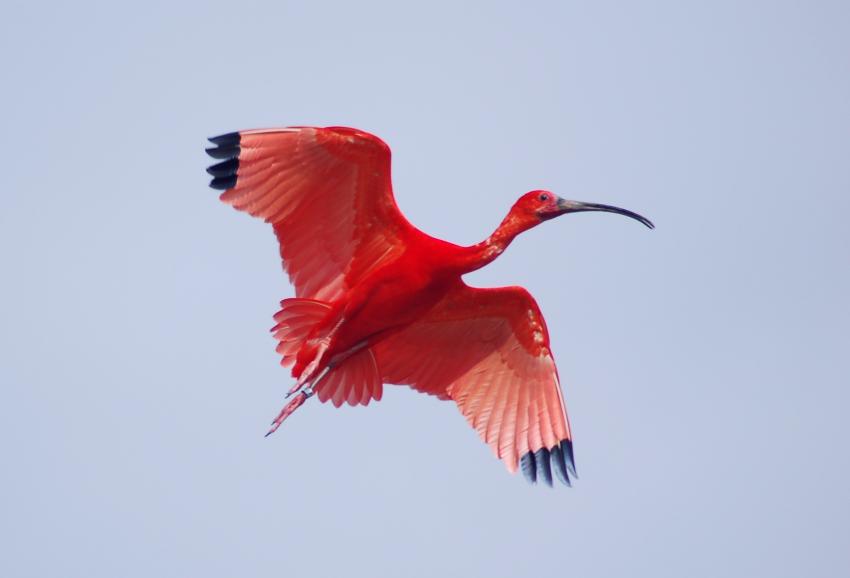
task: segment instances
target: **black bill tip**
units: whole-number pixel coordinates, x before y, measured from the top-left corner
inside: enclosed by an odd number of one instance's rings
[[[589,211],[597,211],[608,212],[622,215],[638,221],[650,229],[654,229],[655,225],[648,219],[639,214],[629,210],[609,205],[594,203],[581,203],[585,208],[578,210]]]
[[[597,203],[590,203],[578,201],[573,201],[562,199],[558,199],[559,214],[569,213],[597,211],[619,214],[636,220],[650,229],[655,229],[654,224],[648,219],[637,213],[615,206]]]

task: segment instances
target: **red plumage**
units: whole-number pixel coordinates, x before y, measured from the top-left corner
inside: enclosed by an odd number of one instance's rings
[[[295,398],[284,407],[269,433],[315,392],[322,402],[364,404],[381,399],[383,383],[407,385],[419,391],[455,401],[465,417],[512,473],[520,465],[531,482],[539,477],[551,485],[552,471],[566,484],[575,473],[570,430],[545,323],[535,300],[522,288],[479,289],[467,286],[460,277],[493,261],[519,233],[563,213],[594,210],[624,214],[653,226],[641,216],[612,206],[566,201],[545,190],[523,194],[494,233],[483,242],[466,248],[431,237],[412,226],[399,211],[392,194],[389,147],[375,136],[352,128],[291,128],[243,131],[209,139],[216,145],[207,153],[223,161],[209,168],[213,188],[224,189],[221,200],[274,226],[284,267],[295,288],[296,298],[283,300],[273,331],[284,366],[292,366]]]

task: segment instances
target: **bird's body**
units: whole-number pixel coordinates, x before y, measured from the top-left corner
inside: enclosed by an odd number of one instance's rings
[[[652,224],[635,214],[613,207],[565,201],[546,191],[533,191],[522,196],[496,231],[483,242],[466,248],[430,236],[410,225],[396,206],[390,184],[390,150],[379,138],[355,129],[298,127],[233,133],[210,139],[216,145],[207,153],[224,161],[208,169],[225,202],[271,223],[279,240],[282,260],[296,291],[296,297],[282,301],[273,330],[284,365],[291,366],[296,383],[289,393],[296,396],[282,409],[269,434],[314,393],[323,401],[365,405],[381,398],[384,383],[408,385],[420,391],[457,402],[464,416],[513,472],[521,464],[529,480],[542,479],[551,484],[552,470],[566,485],[575,473],[570,432],[545,323],[535,300],[522,288],[479,289],[466,286],[461,276],[494,260],[519,233],[561,213],[591,210],[618,212]]]

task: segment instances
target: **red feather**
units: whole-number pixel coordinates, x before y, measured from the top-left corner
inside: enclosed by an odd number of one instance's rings
[[[282,263],[295,288],[296,298],[282,301],[273,330],[284,365],[292,367],[295,398],[286,405],[273,424],[272,432],[315,392],[323,403],[358,405],[381,399],[383,383],[406,385],[441,399],[454,400],[464,417],[513,473],[520,465],[529,480],[552,482],[552,470],[566,485],[575,473],[570,430],[545,323],[535,300],[522,288],[479,289],[466,286],[460,277],[496,259],[519,233],[561,214],[590,210],[620,213],[652,226],[650,222],[635,213],[606,205],[566,201],[547,191],[533,191],[522,196],[488,240],[466,248],[431,237],[412,226],[399,211],[392,193],[389,146],[375,136],[352,128],[291,127],[282,129],[250,130],[209,139],[216,145],[207,152],[222,162],[209,168],[213,188],[224,189],[221,200],[271,224],[279,242]]]

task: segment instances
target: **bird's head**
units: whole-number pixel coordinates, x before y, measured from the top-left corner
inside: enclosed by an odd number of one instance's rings
[[[655,227],[652,222],[637,213],[613,206],[602,204],[566,200],[561,198],[549,191],[543,190],[535,190],[522,195],[511,209],[511,215],[524,230],[542,222],[565,214],[578,212],[597,211],[616,213],[635,219],[651,229]]]

